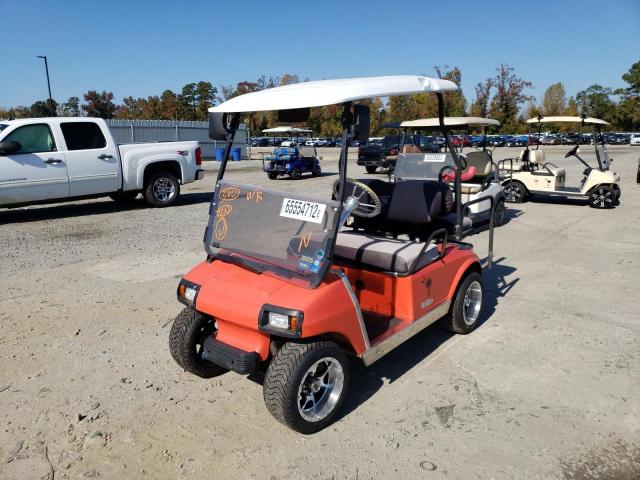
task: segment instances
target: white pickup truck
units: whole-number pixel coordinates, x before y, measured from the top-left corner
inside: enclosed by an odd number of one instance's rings
[[[164,207],[175,203],[180,193],[180,185],[204,178],[204,171],[201,166],[201,152],[197,141],[148,143],[117,145],[105,121],[97,118],[71,117],[31,118],[0,122],[0,208],[88,197],[110,196],[113,200],[125,202],[134,199],[141,192],[149,204],[156,207]]]

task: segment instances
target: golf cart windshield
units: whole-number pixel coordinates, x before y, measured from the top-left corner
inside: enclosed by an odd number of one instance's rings
[[[394,173],[395,178],[399,180],[416,179],[428,179],[437,180],[440,172],[444,167],[448,166],[454,168],[455,163],[451,153],[401,153],[398,156]]]
[[[444,104],[442,92],[457,90],[457,86],[450,81],[419,76],[387,76],[304,82],[272,88],[240,95],[209,109],[210,116],[209,127],[211,138],[218,139],[225,130],[227,145],[223,162],[220,167],[205,237],[205,247],[211,258],[239,265],[257,273],[270,274],[304,287],[313,288],[317,286],[330,266],[343,208],[347,201],[346,191],[348,134],[353,128],[353,135],[368,136],[368,111],[357,117],[353,101],[372,97],[402,95],[418,93],[437,93],[439,104]],[[243,185],[223,178],[235,132],[242,113],[260,111],[283,111],[281,117],[297,122],[307,121],[310,107],[343,104],[343,139],[339,165],[342,196],[339,201],[317,199],[251,185]],[[228,114],[232,114],[230,124],[226,119]],[[357,119],[362,119],[362,124],[357,124]]]
[[[211,215],[205,237],[205,245],[209,254],[263,273],[273,273],[302,286],[317,284],[327,262],[327,253],[338,202],[282,193],[261,187],[220,180],[216,187]]]

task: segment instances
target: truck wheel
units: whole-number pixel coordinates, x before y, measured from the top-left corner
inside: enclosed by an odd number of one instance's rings
[[[505,193],[505,197],[507,202],[512,203],[523,203],[527,199],[528,193],[526,187],[520,182],[516,181],[512,181],[505,184],[503,189]]]
[[[461,334],[465,334],[470,332],[477,327],[479,323],[483,297],[483,284],[481,275],[476,272],[471,272],[462,281],[457,290],[450,308],[448,315],[440,320],[440,325],[444,328],[453,332]]]
[[[506,213],[506,207],[504,199],[500,199],[497,203],[494,210],[494,227],[498,227],[503,225],[505,221]]]
[[[128,191],[126,192],[117,192],[110,195],[109,196],[112,200],[118,203],[129,203],[134,201],[138,197],[139,192],[135,191],[135,192]]]
[[[180,194],[180,184],[178,179],[173,174],[166,172],[157,172],[152,175],[144,189],[144,197],[149,204],[155,207],[164,207],[172,205],[176,202]]]
[[[370,174],[372,174],[376,172],[377,167],[375,166],[366,166],[366,172]]]
[[[612,208],[616,201],[616,196],[614,190],[609,186],[604,185],[594,188],[589,194],[589,206],[593,208],[605,209]]]
[[[275,180],[277,178],[278,174],[274,172],[268,172],[268,178],[271,180]]]
[[[319,341],[308,343],[285,343],[272,360],[267,370],[263,390],[265,403],[270,413],[280,422],[299,433],[308,434],[321,430],[332,422],[339,410],[346,396],[350,380],[350,365],[347,357],[340,347],[332,341]]]
[[[217,330],[214,319],[187,307],[182,310],[174,320],[169,337],[169,346],[172,357],[186,371],[203,378],[211,378],[227,372],[228,370],[216,364],[202,359],[204,341],[210,336],[215,334]]]
[[[300,168],[294,168],[291,174],[291,178],[295,180],[299,180],[301,178],[302,174]]]

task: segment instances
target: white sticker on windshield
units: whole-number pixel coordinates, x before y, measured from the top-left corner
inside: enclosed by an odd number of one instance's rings
[[[429,154],[425,154],[424,157],[423,161],[426,162],[433,162],[444,163],[446,159],[446,154],[442,154],[433,153]]]
[[[317,203],[294,199],[284,198],[279,216],[300,220],[306,222],[321,223],[323,219],[326,207],[326,205],[324,204]]]

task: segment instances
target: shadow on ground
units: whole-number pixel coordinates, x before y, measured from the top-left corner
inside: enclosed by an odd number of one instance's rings
[[[90,215],[97,215],[152,208],[140,197],[133,201],[125,203],[116,202],[106,198],[91,203],[66,203],[51,205],[42,204],[38,207],[7,209],[0,212],[0,224],[7,223],[19,223],[75,217]],[[190,193],[181,193],[177,204],[171,208],[202,203],[210,203],[212,192],[198,192]]]

